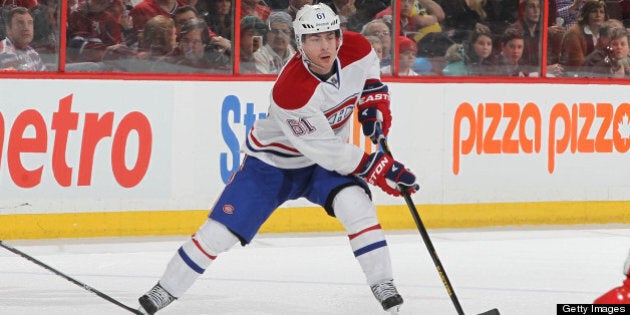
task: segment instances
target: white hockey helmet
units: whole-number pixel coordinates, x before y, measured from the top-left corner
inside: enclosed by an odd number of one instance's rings
[[[334,31],[339,39],[337,50],[339,49],[342,43],[342,35],[339,16],[329,7],[322,3],[311,5],[306,4],[297,12],[293,25],[297,48],[301,50],[303,35],[308,34],[312,34],[331,31]]]

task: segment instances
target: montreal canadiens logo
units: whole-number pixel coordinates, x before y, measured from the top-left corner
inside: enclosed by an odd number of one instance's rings
[[[235,210],[233,206],[231,205],[224,205],[222,211],[223,209],[223,212],[229,215],[233,214],[234,210]]]

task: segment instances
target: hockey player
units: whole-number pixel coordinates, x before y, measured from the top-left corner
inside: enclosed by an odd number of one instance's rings
[[[363,132],[376,143],[382,137],[387,136],[391,122],[388,88],[380,80],[379,61],[369,42],[358,33],[342,33],[338,17],[326,4],[304,5],[297,13],[293,23],[298,52],[283,68],[272,90],[267,118],[255,121],[242,148],[246,155],[240,167],[215,203],[207,221],[182,245],[168,264],[163,275],[156,285],[139,299],[142,312],[153,314],[181,296],[220,254],[237,243],[248,244],[271,213],[285,201],[303,197],[323,207],[328,214],[337,218],[347,231],[350,244],[375,297],[386,311],[396,314],[403,301],[394,285],[389,251],[366,181],[395,196],[401,195],[399,188],[413,193],[419,189],[415,175],[390,156],[380,152],[367,154],[360,148],[346,141],[349,134],[349,126],[355,105],[359,108]]]
[[[626,276],[626,278],[621,286],[614,288],[601,296],[594,301],[594,304],[630,304],[630,252],[625,262],[623,271]]]

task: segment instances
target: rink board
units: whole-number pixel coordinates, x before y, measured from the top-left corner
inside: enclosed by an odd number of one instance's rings
[[[208,211],[204,210],[190,211],[120,212],[20,215],[0,215],[0,224],[3,228],[2,239],[29,239],[116,236],[171,235],[192,235],[206,219]],[[463,228],[497,226],[572,225],[615,223],[630,223],[630,202],[554,202],[548,203],[478,204],[454,205],[418,205],[418,210],[426,228]],[[329,217],[319,206],[305,208],[279,208],[261,228],[260,233],[309,232],[343,231],[342,227],[336,219]],[[383,228],[387,230],[408,230],[417,228],[407,206],[379,206],[378,211],[379,219]]]
[[[265,117],[272,82],[211,82],[88,80],[5,80],[0,87],[3,96],[0,108],[0,239],[136,235],[188,234],[198,227],[242,158],[239,148],[254,121]],[[630,144],[630,107],[626,85],[514,84],[390,83],[394,122],[388,140],[394,155],[418,175],[421,191],[413,196],[427,226],[432,228],[519,225],[612,223],[630,223],[630,164],[627,157]],[[261,232],[286,232],[340,230],[339,223],[305,200],[296,200],[283,205],[263,227]],[[373,196],[384,226],[391,229],[407,229],[415,226],[403,199],[389,196],[374,187]],[[349,141],[372,153],[376,148],[361,135],[359,123],[351,123]]]

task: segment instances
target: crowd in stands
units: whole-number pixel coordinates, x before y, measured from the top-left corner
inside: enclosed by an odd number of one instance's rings
[[[69,0],[67,4],[67,21],[60,21],[60,0],[3,0],[0,29],[0,68],[4,71],[56,71],[59,65],[60,24],[66,23],[65,71],[94,71],[228,74],[277,74],[297,50],[291,24],[298,9],[314,2],[326,3],[340,16],[343,29],[363,34],[370,42],[381,61],[383,75],[413,76],[424,75],[467,76],[540,76],[543,66],[548,76],[565,77],[630,77],[628,34],[630,27],[630,0],[548,0],[549,12],[547,21],[543,21],[544,0],[402,0],[398,2],[399,10],[395,10],[390,0],[240,0],[240,22],[234,23],[236,3],[231,0]],[[234,62],[234,44],[238,44],[238,63]],[[236,25],[240,28],[240,38],[234,39]],[[395,11],[401,12],[399,20],[393,17]],[[546,30],[547,42],[543,43],[543,34]]]

